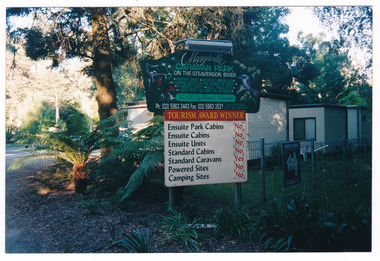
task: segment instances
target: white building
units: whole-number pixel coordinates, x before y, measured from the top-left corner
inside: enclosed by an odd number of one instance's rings
[[[257,141],[264,137],[266,143],[270,143],[280,141],[284,141],[288,139],[288,125],[287,121],[288,115],[288,101],[287,97],[279,95],[262,94],[260,102],[260,109],[258,113],[247,113],[248,141]],[[128,105],[128,120],[131,121],[130,125],[134,130],[138,130],[146,126],[147,122],[155,115],[147,110],[147,106],[145,101],[142,102],[130,103]]]
[[[301,151],[303,147],[306,152],[310,152],[309,140],[314,139],[316,143],[316,148],[323,148],[326,150],[333,150],[336,146],[340,146],[344,138],[346,138],[351,142],[359,142],[360,144],[362,138],[372,139],[372,113],[370,109],[358,106],[344,106],[325,104],[309,104],[307,105],[297,105],[289,106],[289,140],[294,141],[301,141]]]
[[[248,137],[248,141],[257,141],[264,137],[266,143],[271,143],[280,141],[284,141],[288,140],[288,97],[280,95],[268,94],[265,93],[261,95],[260,106],[260,110],[256,113],[247,113]]]
[[[129,128],[131,128],[135,131],[137,131],[147,126],[148,121],[153,118],[154,114],[154,113],[148,111],[146,102],[144,101],[140,101],[142,102],[138,102],[128,103],[128,120],[130,121],[129,126]]]

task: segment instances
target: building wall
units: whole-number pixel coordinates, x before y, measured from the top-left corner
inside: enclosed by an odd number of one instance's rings
[[[283,99],[275,99],[271,98],[261,97],[260,104],[260,109],[258,113],[247,113],[248,141],[257,141],[263,137],[266,143],[270,143],[279,141],[283,141],[287,140],[287,101]]]
[[[347,138],[350,139],[356,139],[360,136],[359,133],[360,130],[359,125],[360,121],[359,120],[360,115],[358,115],[359,113],[359,109],[357,108],[347,108]]]
[[[316,131],[316,142],[321,142],[325,140],[325,108],[323,107],[313,107],[309,108],[293,108],[289,109],[289,140],[294,140],[294,119],[300,119],[315,118]]]
[[[345,136],[347,135],[347,115],[346,108],[344,107],[326,107],[325,110],[325,141],[341,140]]]
[[[361,138],[372,138],[372,111],[368,109],[361,109],[361,119],[360,117],[361,123]]]
[[[149,112],[145,103],[145,105],[130,106],[128,109],[128,120],[131,121],[129,127],[133,128],[134,131],[138,131],[146,126],[148,121],[153,118],[153,113]]]

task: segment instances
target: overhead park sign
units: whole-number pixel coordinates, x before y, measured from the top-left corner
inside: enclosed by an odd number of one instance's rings
[[[165,185],[169,187],[208,184],[225,183],[238,183],[247,181],[246,113],[242,110],[238,111],[216,110],[209,111],[193,110],[165,110]]]
[[[166,110],[170,109],[181,110],[244,110],[248,113],[254,113],[258,112],[260,104],[261,79],[259,70],[253,69],[249,69],[243,65],[234,57],[229,53],[206,52],[184,50],[176,52],[157,60],[142,61],[142,67],[148,110],[152,112],[162,113]]]

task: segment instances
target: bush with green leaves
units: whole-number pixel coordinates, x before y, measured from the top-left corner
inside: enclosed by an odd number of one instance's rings
[[[359,208],[353,209],[351,208],[344,211],[334,211],[330,212],[325,216],[321,218],[320,227],[321,225],[321,240],[317,246],[323,251],[356,251],[367,252],[371,251],[371,209]]]
[[[326,252],[347,251],[371,251],[371,217],[370,210],[364,210],[360,208],[354,210],[348,209],[340,211],[333,211],[326,213],[320,210],[316,204],[312,205],[308,204],[306,199],[300,197],[291,200],[284,210],[275,203],[268,206],[261,224],[262,230],[262,235],[260,242],[265,249],[269,251],[322,251]]]
[[[65,123],[65,130],[67,131],[68,135],[71,135],[77,137],[83,134],[83,133],[87,133],[90,132],[91,126],[93,122],[93,121],[90,117],[83,113],[78,109],[79,105],[77,104],[72,105],[70,104],[64,104],[60,109],[59,113],[60,119],[61,120]]]
[[[282,166],[282,143],[280,142],[272,145],[268,154],[266,157],[266,167],[271,168],[279,167]]]
[[[68,135],[78,136],[84,133],[88,133],[90,130],[90,126],[92,122],[92,119],[78,109],[79,106],[76,104],[64,104],[59,110],[58,128],[64,128]],[[24,120],[24,123],[22,127],[23,131],[34,134],[38,134],[48,132],[50,127],[56,126],[56,108],[46,101],[42,101],[38,108],[33,112],[29,112]]]
[[[109,134],[106,142],[114,149],[102,157],[100,162],[96,164],[91,168],[95,174],[94,177],[98,191],[107,191],[116,194],[121,202],[130,197],[145,181],[149,179],[151,174],[156,172],[159,167],[162,166],[164,160],[163,121],[163,117],[155,117],[149,122],[147,127],[135,133],[130,132],[126,135],[121,137],[120,136],[112,138]]]
[[[20,133],[17,138],[17,142],[22,144],[27,143],[38,144],[34,148],[32,153],[16,160],[11,163],[7,170],[14,170],[41,163],[53,163],[57,161],[57,159],[71,164],[72,168],[71,173],[76,192],[83,193],[86,189],[88,185],[88,171],[87,166],[90,160],[92,151],[98,148],[99,137],[97,131],[90,133],[83,134],[79,139],[74,139],[65,132],[58,133],[48,132],[40,134]]]
[[[233,208],[223,208],[217,210],[214,216],[214,221],[216,225],[216,234],[220,233],[231,238],[246,240],[250,240],[251,236],[251,232],[253,231],[253,225],[252,220],[249,215],[247,210],[240,207],[235,207]]]
[[[102,212],[102,208],[110,205],[110,202],[103,200],[94,198],[92,199],[86,199],[88,200],[82,199],[78,204],[78,206],[79,208],[87,210],[90,215],[101,214]]]
[[[55,124],[55,110],[53,106],[46,101],[41,101],[39,105],[36,104],[37,106],[33,112],[28,112],[23,120],[23,123],[22,130],[34,134],[42,133],[48,131],[48,127],[53,127]],[[62,120],[58,123],[62,124]]]
[[[174,243],[182,246],[186,246],[190,252],[199,250],[199,243],[207,239],[207,235],[203,232],[204,224],[202,224],[201,220],[196,218],[191,221],[184,216],[172,207],[169,207],[169,210],[172,216],[166,217],[164,215],[161,225],[160,229],[162,233],[162,240],[166,243]]]
[[[141,234],[139,230],[137,230],[136,234],[132,233],[128,233],[127,235],[122,235],[124,236],[121,240],[116,240],[116,233],[115,228],[112,223],[107,222],[107,225],[111,239],[110,243],[104,246],[98,248],[92,251],[92,252],[96,252],[106,248],[115,247],[121,248],[130,253],[134,252],[139,253],[148,253],[150,252],[149,241],[149,232],[147,228],[146,232],[145,237]]]

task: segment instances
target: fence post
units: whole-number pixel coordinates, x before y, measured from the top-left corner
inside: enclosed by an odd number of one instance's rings
[[[266,200],[266,192],[265,175],[265,142],[264,138],[262,138],[260,139],[261,149],[261,167],[262,185],[262,202],[265,202]]]
[[[314,196],[316,195],[316,191],[315,178],[315,166],[314,153],[314,149],[315,145],[314,142],[314,138],[312,138],[311,141],[311,166],[312,182]]]
[[[346,156],[347,144],[347,140],[346,136],[343,136],[343,167],[344,181],[346,182],[347,171],[346,168]]]

